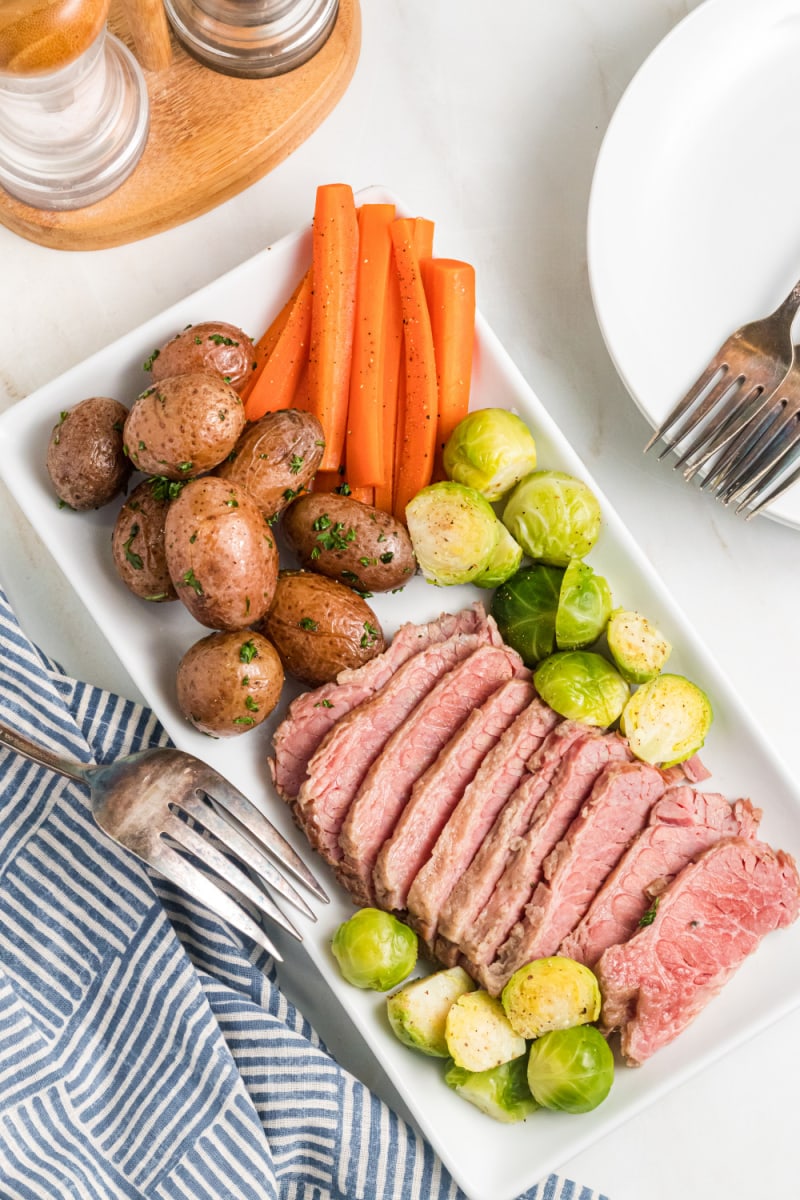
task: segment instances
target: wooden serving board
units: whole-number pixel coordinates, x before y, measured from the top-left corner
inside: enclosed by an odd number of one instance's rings
[[[61,250],[91,250],[128,243],[175,226],[209,210],[260,179],[285,158],[313,132],[341,98],[353,74],[359,56],[361,24],[358,0],[340,0],[335,26],[322,48],[305,64],[285,74],[256,80],[234,78],[208,69],[193,59],[171,38],[172,61],[160,71],[144,69],[151,106],[150,134],[143,155],[130,177],[111,195],[89,207],[67,212],[40,210],[22,203],[0,189],[0,222],[25,238]],[[130,49],[135,49],[122,0],[112,0],[109,27]]]

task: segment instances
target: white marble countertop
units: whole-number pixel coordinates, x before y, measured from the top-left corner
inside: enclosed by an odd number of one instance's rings
[[[800,624],[796,616],[800,533],[767,520],[746,523],[691,489],[641,451],[649,430],[619,380],[597,328],[587,278],[585,234],[588,196],[597,151],[615,104],[638,66],[671,27],[697,5],[691,0],[513,0],[492,6],[469,0],[362,0],[363,40],[360,62],[347,94],[321,128],[269,177],[202,218],[151,239],[102,252],[62,253],[42,248],[0,229],[0,408],[7,407],[122,334],[307,220],[317,183],[342,178],[357,188],[381,182],[421,213],[433,216],[452,251],[477,265],[480,307],[540,398],[557,420],[769,737],[777,753],[789,761],[797,743]],[[619,1200],[699,1200],[788,1194],[797,1112],[795,1081],[800,1058],[800,1010],[684,1085],[564,1166],[562,1172]],[[0,578],[28,632],[75,674],[133,695],[134,690],[8,494],[1,495]],[[314,989],[301,973],[291,984],[333,1048],[391,1100],[391,1089],[375,1063],[353,1051],[348,1031],[330,1011],[316,1013]]]

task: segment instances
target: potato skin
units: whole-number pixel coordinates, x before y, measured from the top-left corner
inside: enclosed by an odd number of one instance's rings
[[[76,510],[81,511],[102,507],[122,491],[130,476],[132,467],[125,455],[123,431],[129,410],[117,400],[107,397],[90,397],[62,414],[59,422],[52,430],[46,454],[46,467],[57,496],[65,504]]]
[[[216,474],[241,486],[255,499],[265,517],[269,520],[285,509],[294,496],[308,488],[318,468],[324,449],[324,432],[315,415],[299,410],[289,409],[266,414],[245,428],[231,454],[216,470]]]
[[[315,685],[334,680],[342,669],[359,667],[385,649],[384,637],[376,615],[365,601],[350,589],[326,577],[303,571],[283,571],[280,575],[272,604],[260,628],[276,647],[287,672],[307,683]]]
[[[125,423],[124,440],[126,451],[135,467],[147,474],[164,476],[172,480],[184,480],[204,473],[216,466],[232,451],[245,425],[243,401],[233,388],[219,377],[208,373],[190,373],[170,377],[147,389],[136,398]]]
[[[211,321],[188,326],[153,353],[144,368],[151,371],[152,382],[156,383],[172,376],[189,373],[206,372],[220,376],[238,392],[254,370],[255,353],[252,339],[239,328],[226,322]]]
[[[178,704],[185,717],[200,731],[216,737],[234,737],[253,729],[268,717],[278,703],[284,680],[284,672],[277,650],[262,634],[249,630],[211,633],[192,645],[179,662],[176,682]]]
[[[274,594],[278,571],[278,553],[272,533],[255,503],[245,492],[226,481],[210,476],[188,482],[170,506],[165,523],[165,549],[169,573],[180,598],[198,622],[212,629],[237,630],[255,624],[268,610]]]
[[[120,578],[130,591],[141,598],[153,602],[177,600],[177,592],[170,577],[166,559],[164,533],[166,516],[170,502],[168,497],[156,489],[156,481],[147,478],[135,488],[119,511],[112,535],[112,557]]]
[[[397,589],[407,583],[416,570],[416,560],[408,532],[392,515],[340,494],[311,494],[295,499],[283,515],[282,528],[288,544],[294,551],[303,567],[338,580],[359,592],[383,592]]]

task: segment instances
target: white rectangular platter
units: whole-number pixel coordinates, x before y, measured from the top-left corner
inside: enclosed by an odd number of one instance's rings
[[[44,467],[48,436],[61,411],[92,395],[109,395],[129,405],[149,381],[141,368],[151,351],[189,323],[224,319],[258,337],[281,306],[311,257],[308,228],[272,246],[111,345],[9,410],[0,420],[0,476],[177,745],[211,762],[254,799],[306,857],[329,889],[332,900],[315,923],[298,921],[305,943],[293,952],[307,955],[353,1021],[352,1037],[366,1040],[424,1132],[471,1200],[511,1200],[571,1157],[703,1067],[800,1003],[800,925],[771,937],[687,1032],[638,1070],[619,1067],[610,1097],[596,1112],[579,1116],[541,1112],[519,1126],[498,1125],[449,1091],[442,1080],[442,1064],[405,1049],[389,1032],[382,995],[353,988],[342,981],[329,949],[332,931],[353,912],[351,903],[304,842],[270,784],[267,766],[270,726],[229,741],[215,741],[196,732],[179,714],[174,693],[175,668],[184,650],[205,633],[180,604],[148,605],[128,593],[117,578],[110,558],[110,539],[117,505],[86,515],[58,508]],[[675,646],[670,668],[696,680],[712,698],[716,718],[702,758],[713,773],[709,785],[731,797],[748,796],[764,809],[763,837],[800,857],[800,792],[753,725],[751,718],[666,592],[651,566],[482,318],[478,317],[473,406],[500,405],[519,411],[536,436],[540,466],[565,470],[587,480],[603,505],[604,527],[589,561],[609,581],[616,604],[643,609]],[[471,602],[480,592],[468,588],[434,589],[417,576],[400,595],[375,597],[370,601],[389,636],[404,619],[426,620]],[[383,189],[370,189],[357,199],[393,200]]]

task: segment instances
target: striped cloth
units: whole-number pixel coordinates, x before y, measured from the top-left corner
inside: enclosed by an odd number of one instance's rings
[[[261,951],[245,951],[236,936],[203,909],[153,876],[95,830],[84,789],[0,747],[0,1195],[3,1200],[372,1200],[455,1200],[462,1195],[428,1145],[363,1085],[335,1063],[314,1031],[276,985],[273,961]],[[67,677],[26,640],[0,590],[0,721],[80,761],[103,761],[167,739],[153,715],[137,705]],[[597,1193],[552,1175],[526,1194],[526,1200],[603,1200]]]

